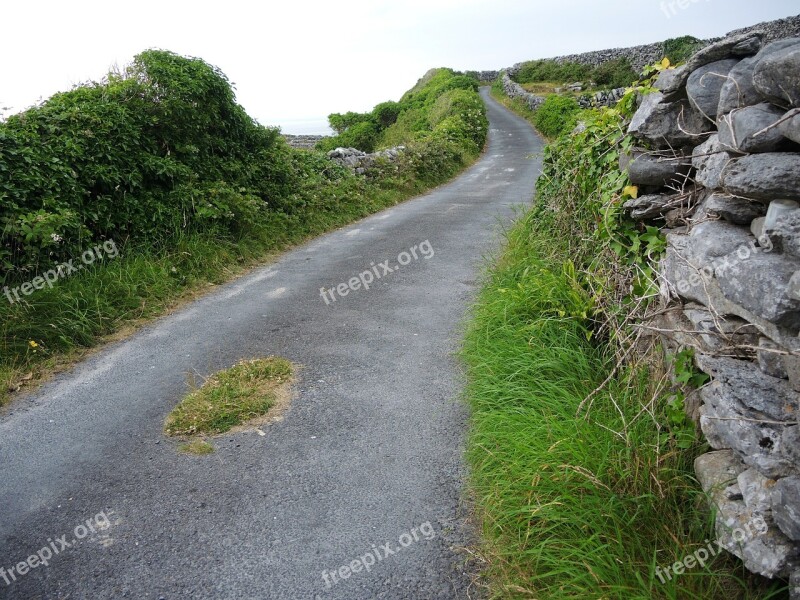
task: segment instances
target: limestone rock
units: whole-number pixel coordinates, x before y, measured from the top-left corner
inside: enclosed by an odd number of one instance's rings
[[[648,185],[661,187],[666,186],[674,186],[679,187],[686,183],[687,178],[692,168],[691,159],[687,157],[661,157],[646,153],[637,153],[628,165],[627,169],[631,182],[637,185]]]
[[[780,327],[796,332],[800,330],[800,302],[791,297],[789,290],[789,282],[795,271],[800,269],[800,262],[791,261],[776,253],[771,253],[751,247],[740,248],[716,261],[714,265],[714,271],[723,295],[730,301],[743,307]]]
[[[800,477],[787,477],[777,481],[772,491],[772,512],[775,523],[786,536],[795,541],[800,541]]]
[[[707,453],[699,456],[695,459],[694,466],[697,478],[703,490],[707,493],[712,493],[723,489],[732,483],[736,482],[739,475],[748,468],[733,451],[727,449]]]
[[[749,510],[756,514],[766,515],[771,509],[772,501],[772,487],[776,481],[767,478],[760,474],[755,469],[749,468],[738,475],[737,482],[742,495],[742,499]]]
[[[696,357],[697,367],[714,378],[714,383],[724,387],[723,392],[738,404],[766,416],[769,420],[785,422],[796,421],[800,413],[800,399],[785,381],[762,373],[753,362],[723,357],[716,357],[699,353]]]
[[[709,189],[715,189],[721,187],[721,176],[724,169],[730,161],[732,157],[728,154],[720,143],[718,134],[713,134],[702,144],[694,149],[692,156],[692,164],[697,170],[695,177],[697,183]]]
[[[658,92],[645,95],[629,126],[628,133],[648,142],[656,148],[663,149],[669,149],[695,146],[703,141],[705,134],[712,130],[713,124],[696,111],[686,99],[672,102],[666,101],[663,94]]]
[[[670,210],[669,204],[671,196],[664,194],[649,195],[641,196],[635,199],[628,200],[623,206],[625,210],[630,211],[631,218],[638,220],[643,220],[657,218],[661,216],[665,211]]]
[[[702,455],[695,460],[695,470],[702,487],[717,510],[715,527],[718,543],[728,551],[743,560],[748,569],[768,577],[787,574],[792,567],[796,551],[793,544],[777,529],[770,529],[764,515],[747,505],[743,498],[745,493],[737,479],[746,471],[740,460],[729,449]],[[751,490],[746,483],[763,483],[763,481],[745,475],[747,494],[760,495],[759,490]],[[734,496],[728,492],[733,481],[733,487],[740,489],[740,494]]]
[[[753,75],[758,58],[756,56],[743,59],[728,73],[728,77],[720,92],[720,98],[717,110],[717,116],[725,115],[736,109],[757,104],[763,101],[761,93],[757,90],[753,81]]]
[[[800,109],[793,109],[784,116],[784,120],[779,124],[777,129],[782,135],[796,143],[800,143]]]
[[[781,249],[784,254],[791,257],[800,259],[800,208],[786,213],[778,217],[773,227],[765,232],[776,247]]]
[[[772,423],[768,416],[745,407],[731,391],[730,387],[715,381],[699,391],[703,404],[700,410],[700,423],[702,431],[713,449],[732,449],[743,459],[745,463],[771,479],[800,474],[798,466],[786,453],[782,440],[783,426]]]
[[[742,198],[727,196],[720,194],[712,194],[707,200],[705,206],[705,210],[709,213],[718,215],[727,221],[734,224],[741,225],[749,225],[753,220],[766,214],[766,207],[761,203],[752,201]]]
[[[751,155],[732,160],[724,169],[721,177],[724,189],[730,194],[759,200],[770,201],[776,199],[800,200],[800,153],[765,153]]]
[[[723,221],[712,221],[702,223],[693,228],[689,235],[671,233],[667,235],[667,251],[661,267],[662,276],[675,287],[675,291],[680,297],[698,302],[706,307],[710,303],[707,287],[714,275],[715,261],[735,251],[742,246],[747,247],[750,238],[746,230]]]
[[[788,379],[788,375],[784,366],[782,354],[779,352],[785,350],[767,338],[761,338],[758,343],[759,349],[757,353],[757,358],[759,366],[762,372],[769,376],[781,379]]]
[[[731,352],[737,346],[753,346],[757,345],[759,337],[757,328],[742,319],[732,316],[713,316],[709,310],[702,306],[692,305],[684,309],[684,314],[691,326],[691,332],[702,332],[694,334],[700,339],[700,349],[707,353]],[[690,344],[696,346],[699,344]]]
[[[747,153],[773,152],[779,150],[787,141],[777,127],[769,128],[780,121],[784,115],[784,111],[768,103],[763,103],[739,109],[721,117],[719,121],[719,141],[723,148],[732,152]]]
[[[785,454],[791,460],[797,464],[800,463],[800,426],[796,425],[792,425],[784,428],[782,435],[782,445],[785,450]]]
[[[800,600],[800,568],[796,568],[792,572],[790,576],[789,583],[789,588],[790,600]]]
[[[725,59],[701,67],[692,72],[687,81],[687,94],[690,102],[694,108],[712,122],[716,121],[721,92],[730,72],[738,63],[739,59]]]
[[[654,85],[657,90],[661,91],[672,88],[680,79],[686,77],[686,66],[685,65],[675,68],[669,68],[661,71]]]
[[[773,50],[768,47],[760,55],[754,70],[753,80],[756,88],[766,99],[780,106],[791,107],[800,107],[800,38],[793,38],[794,43],[790,44],[790,40],[783,40],[785,47],[777,47]]]

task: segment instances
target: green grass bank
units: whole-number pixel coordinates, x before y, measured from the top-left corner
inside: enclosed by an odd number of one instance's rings
[[[625,101],[616,109],[580,112],[583,131],[561,135],[548,146],[533,206],[508,230],[505,246],[488,269],[471,316],[462,352],[468,375],[467,397],[472,413],[468,447],[472,492],[483,537],[484,581],[490,598],[587,599],[746,599],[786,597],[785,586],[753,576],[724,551],[678,576],[660,577],[666,567],[708,545],[714,522],[693,473],[693,460],[704,448],[682,408],[683,394],[695,376],[684,356],[673,357],[678,382],[665,373],[663,350],[637,326],[656,306],[657,287],[652,270],[664,247],[659,230],[639,226],[625,218],[620,205],[634,192],[618,167],[619,149],[631,143],[624,132],[631,105]]]

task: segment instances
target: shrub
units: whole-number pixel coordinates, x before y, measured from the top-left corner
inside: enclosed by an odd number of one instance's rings
[[[684,62],[705,45],[703,41],[691,36],[684,36],[682,37],[669,39],[664,42],[664,55],[674,64]]]
[[[524,62],[514,79],[519,83],[550,82],[573,82],[586,80],[590,78],[592,71],[591,67],[579,63],[571,62],[559,62],[551,60],[538,60]]]
[[[401,105],[398,102],[390,101],[376,105],[371,114],[373,122],[375,122],[381,129],[385,129],[395,123],[402,109]]]
[[[546,136],[553,138],[573,130],[576,125],[577,121],[577,114],[580,110],[580,106],[574,98],[566,96],[550,95],[537,110],[534,116],[534,123],[537,129]]]
[[[629,87],[640,78],[627,58],[618,58],[604,63],[593,70],[592,79],[598,86],[603,86],[609,88],[616,88]]]
[[[378,127],[371,121],[363,121],[349,127],[342,133],[337,136],[323,139],[317,144],[317,148],[324,151],[328,151],[338,147],[345,147],[354,148],[368,153],[374,151],[378,137],[379,131]]]
[[[217,184],[241,196],[235,201],[240,207],[257,202],[262,210],[266,202],[286,195],[292,183],[284,158],[287,149],[276,130],[259,126],[237,103],[228,79],[216,68],[199,59],[182,57],[163,50],[150,50],[139,54],[125,71],[61,94],[0,124],[0,260],[4,269],[3,282],[78,254],[90,243],[110,238],[146,241],[158,240],[179,230],[191,230],[209,225],[209,217],[202,210],[205,194]],[[213,220],[213,227],[239,227],[237,215],[251,215],[249,211],[223,212],[234,217]]]
[[[328,116],[329,126],[338,134],[342,134],[349,128],[360,123],[373,121],[371,113],[358,113],[350,111],[346,113],[333,113]]]

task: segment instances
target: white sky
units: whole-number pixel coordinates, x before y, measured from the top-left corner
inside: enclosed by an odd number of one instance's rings
[[[144,48],[160,48],[201,58],[221,68],[236,85],[238,101],[260,122],[300,131],[299,119],[320,120],[331,112],[364,111],[385,100],[396,99],[431,67],[446,66],[461,70],[499,69],[520,61],[591,50],[648,43],[687,34],[703,38],[718,36],[737,28],[799,13],[797,0],[681,0],[682,10],[677,1],[647,0],[580,1],[576,0],[348,0],[342,1],[294,0],[281,5],[234,0],[212,3],[202,0],[143,0],[128,2],[79,0],[39,1],[4,0],[0,7],[0,105],[18,110],[82,81],[101,78],[114,63],[123,65]]]

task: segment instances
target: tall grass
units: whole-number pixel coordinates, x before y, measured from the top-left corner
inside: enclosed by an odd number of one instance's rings
[[[463,351],[468,370],[468,396],[472,411],[468,456],[472,471],[471,484],[485,541],[482,548],[491,598],[585,599],[590,598],[748,599],[779,597],[779,587],[748,574],[738,561],[722,554],[704,569],[699,567],[662,584],[654,568],[670,565],[707,543],[714,523],[692,475],[692,461],[698,449],[678,450],[660,425],[667,419],[651,400],[659,374],[643,363],[626,368],[594,397],[590,410],[577,416],[579,405],[608,378],[614,363],[611,351],[591,340],[581,310],[586,303],[565,264],[570,254],[534,208],[509,231],[506,248],[487,275],[470,323]]]

